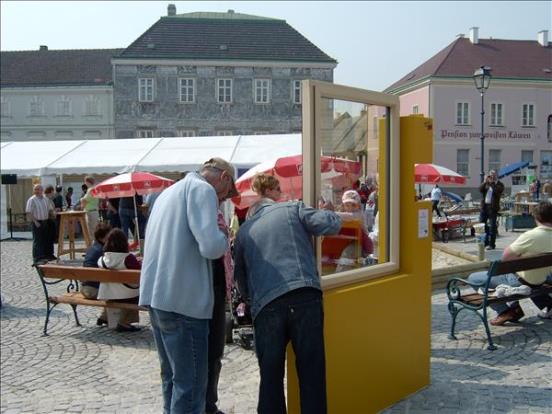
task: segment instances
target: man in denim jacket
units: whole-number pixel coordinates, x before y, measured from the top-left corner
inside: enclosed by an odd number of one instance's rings
[[[286,406],[283,385],[287,342],[291,341],[296,357],[296,366],[300,388],[301,414],[321,414],[327,412],[326,397],[325,362],[322,296],[319,277],[315,260],[312,236],[337,234],[341,226],[341,218],[332,211],[318,210],[306,206],[301,202],[276,203],[268,199],[262,199],[258,204],[254,205],[250,217],[239,230],[235,244],[235,278],[242,296],[250,303],[254,324],[256,352],[260,369],[260,383],[258,413],[286,413]]]

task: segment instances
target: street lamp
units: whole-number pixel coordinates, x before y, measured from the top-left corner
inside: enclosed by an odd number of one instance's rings
[[[487,66],[482,66],[474,72],[473,78],[475,86],[480,93],[481,97],[481,134],[480,138],[481,146],[481,154],[480,175],[481,179],[480,182],[484,182],[484,174],[485,176],[484,167],[484,116],[485,112],[484,107],[484,96],[485,92],[488,88],[492,77],[491,72],[491,68]]]

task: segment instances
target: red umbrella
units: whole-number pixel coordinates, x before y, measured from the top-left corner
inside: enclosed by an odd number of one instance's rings
[[[292,156],[283,157],[259,164],[246,172],[236,181],[236,188],[240,192],[240,196],[231,199],[237,207],[241,209],[248,207],[258,200],[258,195],[251,188],[252,183],[256,174],[261,173],[275,176],[279,180],[282,193],[282,201],[301,198],[302,194],[302,181],[303,159],[301,154]],[[354,181],[358,179],[361,171],[361,167],[359,162],[347,159],[328,156],[321,156],[321,166],[322,180],[332,180],[332,185],[337,186],[350,187]]]
[[[465,184],[467,178],[447,168],[433,164],[415,164],[415,183],[424,183],[439,184],[443,183],[456,184]]]
[[[98,198],[108,198],[133,197],[134,201],[135,219],[137,222],[137,210],[136,201],[134,197],[137,194],[142,195],[160,192],[174,183],[175,181],[146,172],[131,172],[118,175],[105,180],[94,187],[91,192],[92,196]],[[138,232],[138,239],[140,239],[139,228],[136,221],[136,228]]]

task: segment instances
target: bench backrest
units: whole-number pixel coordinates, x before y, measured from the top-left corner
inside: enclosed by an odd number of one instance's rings
[[[50,264],[38,265],[38,266],[44,278],[63,279],[68,279],[82,281],[115,282],[120,283],[139,284],[140,278],[140,270],[115,270],[99,268],[75,266],[67,266]]]
[[[492,263],[489,272],[490,276],[500,275],[510,273],[515,273],[519,271],[529,270],[552,266],[552,252],[550,252],[509,261],[496,261]]]

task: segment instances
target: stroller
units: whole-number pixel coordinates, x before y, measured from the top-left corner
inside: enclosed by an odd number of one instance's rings
[[[227,312],[227,323],[226,342],[230,343],[234,342],[247,350],[253,349],[254,345],[253,322],[249,307],[242,298],[239,293],[237,288],[234,286],[231,290],[231,309],[228,315]]]

